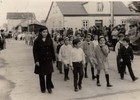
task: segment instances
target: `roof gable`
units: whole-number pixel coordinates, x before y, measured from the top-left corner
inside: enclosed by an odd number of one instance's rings
[[[85,2],[57,2],[57,4],[59,7],[63,15],[74,15],[72,14],[81,15],[86,15],[87,13],[85,9],[82,4]]]
[[[35,19],[35,14],[34,13],[26,12],[8,12],[7,15],[7,19]]]
[[[86,3],[89,3],[87,2],[56,2],[61,11],[64,16],[66,15],[67,16],[73,16],[82,15],[80,16],[84,15],[87,16],[88,15],[92,15],[90,14],[88,14],[83,5]],[[119,16],[128,16],[126,15],[131,16],[132,14],[132,16],[136,15],[140,15],[138,13],[132,12],[129,10],[130,9],[126,7],[123,3],[124,2],[120,2],[114,1],[113,5],[114,9],[114,15]],[[94,15],[95,15],[97,14],[92,14]],[[105,14],[100,14],[103,15]],[[100,15],[99,13],[98,15]]]
[[[114,2],[114,6],[113,4],[114,10],[114,15],[126,15],[137,14],[135,13],[130,11],[129,8],[128,8],[121,2]]]

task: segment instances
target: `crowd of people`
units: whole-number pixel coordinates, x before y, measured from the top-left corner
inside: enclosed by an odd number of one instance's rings
[[[33,53],[36,67],[35,68],[35,74],[39,74],[40,84],[40,88],[42,93],[45,93],[47,87],[48,92],[52,94],[52,88],[55,88],[51,79],[53,70],[53,62],[57,61],[56,62],[56,66],[60,73],[61,74],[65,73],[64,74],[64,81],[68,81],[70,79],[69,76],[69,72],[71,68],[73,72],[73,81],[74,91],[77,92],[77,91],[82,89],[82,85],[83,77],[88,78],[87,66],[90,65],[92,78],[94,81],[96,78],[96,85],[100,87],[101,86],[100,81],[100,74],[101,70],[104,70],[106,82],[106,86],[108,87],[112,87],[113,86],[110,82],[109,67],[108,56],[110,52],[110,50],[109,46],[114,45],[113,49],[116,53],[117,66],[118,72],[120,75],[120,79],[124,80],[124,75],[126,71],[126,67],[127,67],[131,77],[132,81],[136,81],[138,79],[134,74],[131,64],[132,63],[134,58],[132,46],[130,45],[131,41],[131,36],[135,34],[129,34],[132,32],[128,32],[128,34],[126,34],[125,25],[119,25],[111,29],[111,27],[107,27],[105,26],[102,30],[97,27],[91,27],[87,30],[83,29],[83,28],[78,30],[76,27],[75,31],[72,30],[74,29],[70,28],[65,29],[65,28],[58,30],[59,29],[54,30],[52,29],[50,34],[47,28],[43,29],[41,29],[37,38],[34,43],[33,48]]]

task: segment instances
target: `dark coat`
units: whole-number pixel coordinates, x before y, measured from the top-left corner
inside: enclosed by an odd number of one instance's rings
[[[133,51],[131,47],[130,46],[127,48],[126,48],[123,46],[122,46],[119,51],[119,55],[118,55],[120,59],[123,59],[123,61],[129,61],[134,59]]]
[[[33,48],[33,54],[35,63],[38,62],[39,62],[40,66],[35,66],[35,69],[34,73],[37,74],[45,75],[50,74],[54,71],[53,69],[53,65],[52,61],[55,61],[55,55],[54,51],[53,42],[51,38],[52,37],[47,37],[45,41],[45,43],[41,38],[37,38],[34,43]]]
[[[1,38],[0,36],[0,50],[6,49],[5,48],[6,43],[5,38],[3,34]]]

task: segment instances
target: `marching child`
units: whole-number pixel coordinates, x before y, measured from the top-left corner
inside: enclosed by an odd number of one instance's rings
[[[73,42],[73,48],[71,52],[71,66],[73,66],[72,69],[73,67],[74,81],[74,91],[77,92],[78,91],[78,87],[80,91],[82,89],[82,85],[83,73],[83,67],[85,64],[85,55],[81,47],[81,43],[79,39],[74,39]]]
[[[135,81],[139,78],[135,77],[135,76],[132,69],[131,64],[131,62],[133,62],[134,55],[133,54],[132,48],[129,46],[130,40],[129,38],[124,38],[123,41],[123,45],[125,45],[121,48],[120,49],[119,54],[120,60],[122,63],[122,65],[120,74],[122,81],[124,78],[125,66],[127,66],[129,72],[131,77],[132,81]]]
[[[102,36],[100,36],[98,40],[99,44],[96,46],[95,50],[95,54],[97,61],[97,67],[96,65],[97,69],[97,77],[96,75],[97,79],[97,86],[101,86],[100,82],[99,78],[100,80],[100,73],[102,69],[104,70],[105,74],[105,76],[107,84],[106,86],[108,87],[112,87],[112,86],[109,81],[109,74],[108,70],[109,64],[108,59],[109,49],[107,45],[104,43],[106,42],[104,37]]]
[[[59,53],[59,61],[61,61],[64,66],[64,81],[70,80],[69,79],[68,75],[69,73],[70,59],[70,54],[72,47],[69,43],[69,39],[70,38],[66,37],[65,36],[64,43],[61,47]]]
[[[57,55],[58,57],[59,53],[61,47],[64,43],[64,39],[63,38],[59,38],[59,45],[58,43],[56,51],[57,53]],[[59,61],[59,59],[57,59],[57,67],[59,70],[60,74],[62,74],[62,63],[63,62]]]
[[[88,77],[87,72],[87,67],[88,63],[89,63],[91,67],[92,78],[93,80],[97,77],[94,75],[94,68],[96,64],[95,53],[94,51],[95,47],[94,49],[94,44],[91,40],[91,35],[89,32],[86,37],[86,39],[83,43],[83,50],[85,54],[86,58],[85,72],[85,78],[87,78]]]

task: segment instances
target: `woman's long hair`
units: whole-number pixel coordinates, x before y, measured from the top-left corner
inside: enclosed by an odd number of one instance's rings
[[[43,38],[42,33],[44,30],[47,30],[47,34],[48,33],[46,38],[51,38],[49,31],[47,27],[43,27],[45,28],[40,28],[38,38],[36,39],[42,39]]]

